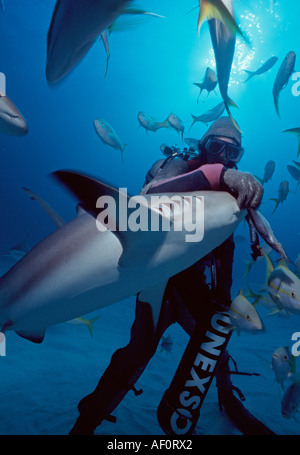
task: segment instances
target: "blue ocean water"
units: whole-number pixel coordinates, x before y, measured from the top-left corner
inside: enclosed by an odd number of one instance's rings
[[[49,87],[45,75],[47,33],[55,2],[51,0],[3,0],[6,8],[0,12],[1,60],[0,71],[6,75],[6,92],[23,114],[28,124],[29,132],[25,137],[12,137],[1,135],[0,198],[1,227],[0,253],[4,255],[27,237],[30,248],[56,229],[53,222],[40,206],[29,199],[21,187],[27,187],[44,199],[67,221],[75,216],[75,202],[48,176],[53,171],[66,168],[86,171],[118,187],[127,187],[131,194],[137,193],[144,181],[144,176],[153,162],[162,157],[159,147],[162,142],[184,146],[180,136],[174,129],[160,129],[156,133],[146,132],[137,122],[137,114],[141,109],[161,121],[174,111],[185,123],[185,137],[201,138],[208,125],[197,123],[189,130],[193,114],[198,115],[222,101],[218,89],[208,96],[203,92],[197,105],[199,89],[193,84],[202,80],[207,66],[215,67],[208,27],[205,22],[198,36],[197,31],[197,1],[167,0],[139,1],[138,6],[164,16],[164,18],[145,17],[139,24],[112,33],[110,37],[111,55],[108,72],[104,79],[106,57],[102,41],[96,43],[81,63],[60,84]],[[271,11],[268,0],[252,1],[239,0],[233,3],[242,29],[250,39],[251,47],[238,38],[228,94],[240,107],[233,112],[242,130],[245,154],[238,168],[262,177],[265,164],[272,159],[277,164],[273,179],[265,185],[265,193],[261,209],[291,259],[295,260],[300,251],[299,194],[295,194],[296,184],[285,167],[297,159],[297,141],[295,136],[282,133],[285,129],[299,127],[299,98],[292,95],[292,80],[281,93],[279,103],[281,118],[276,115],[272,95],[272,88],[279,66],[289,51],[294,51],[297,57],[295,70],[298,72],[300,4],[295,0],[277,1]],[[272,321],[262,343],[269,343],[271,353],[278,343],[291,346],[291,334],[300,328],[300,320],[297,316],[288,322]],[[241,225],[237,232],[247,239],[237,244],[234,267],[233,295],[246,286],[244,277],[246,260],[251,260],[247,228]],[[124,143],[128,144],[124,152],[124,164],[119,152],[103,144],[94,131],[93,120],[102,116],[113,126]],[[243,70],[254,70],[273,55],[278,57],[278,62],[270,71],[245,83],[246,75]],[[276,198],[281,180],[289,180],[291,192],[286,200],[272,216],[274,204],[269,198]],[[249,274],[249,283],[256,291],[264,282],[265,264],[261,262]],[[1,434],[18,432],[47,433],[47,428],[22,430],[13,424],[0,430]],[[288,424],[284,432],[298,433],[293,421],[289,431]],[[259,350],[261,345],[256,336],[254,349]],[[237,341],[232,348],[239,353]],[[13,353],[7,359],[13,364]],[[5,377],[5,369],[1,367],[1,374]],[[78,394],[78,399],[90,389]],[[23,394],[19,391],[19,401]]]

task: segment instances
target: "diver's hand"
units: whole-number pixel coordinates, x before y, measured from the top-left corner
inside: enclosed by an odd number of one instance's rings
[[[250,173],[238,171],[233,169],[226,169],[223,174],[222,183],[222,188],[232,194],[237,200],[237,204],[240,209],[245,209],[250,208],[257,209],[261,202],[264,193],[263,187]]]

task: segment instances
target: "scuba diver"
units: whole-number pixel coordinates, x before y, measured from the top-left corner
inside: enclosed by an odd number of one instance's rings
[[[169,388],[165,393],[158,407],[157,415],[161,428],[168,434],[192,434],[200,414],[200,408],[214,376],[217,384],[219,404],[245,434],[268,434],[272,432],[246,410],[241,402],[243,395],[231,382],[229,363],[230,357],[226,349],[232,331],[226,329],[226,313],[231,303],[232,272],[234,251],[234,241],[232,235],[219,247],[187,269],[170,278],[164,292],[159,314],[154,314],[151,304],[143,296],[143,292],[137,294],[135,319],[131,329],[131,337],[127,346],[119,349],[113,354],[111,361],[93,392],[82,399],[78,404],[79,416],[69,434],[94,434],[95,429],[104,420],[115,422],[115,417],[110,415],[130,389],[138,396],[143,391],[135,389],[135,384],[155,352],[163,334],[168,327],[175,322],[179,323],[190,336],[190,340]],[[176,192],[189,192],[203,190],[226,191],[236,197],[239,208],[244,209],[250,208],[257,209],[263,196],[263,187],[250,173],[237,171],[237,164],[243,156],[244,150],[241,145],[241,134],[235,127],[229,117],[220,117],[210,127],[198,143],[198,150],[186,150],[182,152],[175,147],[171,148],[163,145],[161,149],[167,158],[156,161],[147,173],[141,194]],[[213,338],[214,347],[218,340],[219,346],[207,354],[208,335]],[[234,394],[234,390],[240,395],[238,399]]]

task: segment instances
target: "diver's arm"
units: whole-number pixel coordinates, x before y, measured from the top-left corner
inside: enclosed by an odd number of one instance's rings
[[[241,209],[248,208],[257,209],[261,202],[264,193],[263,187],[250,173],[246,172],[242,172],[237,170],[231,169],[226,169],[221,175],[221,188],[226,191],[232,194],[237,200],[237,204]]]
[[[205,190],[221,190],[221,174],[224,168],[223,164],[208,164],[200,167],[193,171],[155,182],[148,192],[148,193],[169,192],[189,192]]]
[[[261,202],[263,195],[263,186],[249,173],[232,169],[228,169],[221,164],[206,164],[193,171],[170,178],[159,181],[153,184],[147,193],[170,192],[187,192],[212,190],[215,191],[226,191],[233,195],[237,199],[237,203],[240,209],[252,208],[257,209]]]

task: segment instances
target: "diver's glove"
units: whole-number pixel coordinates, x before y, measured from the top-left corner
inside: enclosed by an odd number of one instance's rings
[[[237,200],[237,204],[240,209],[245,209],[249,208],[256,209],[258,208],[261,202],[263,195],[264,190],[262,185],[249,173],[236,170],[232,169],[225,169],[221,177],[221,188],[233,195]]]

